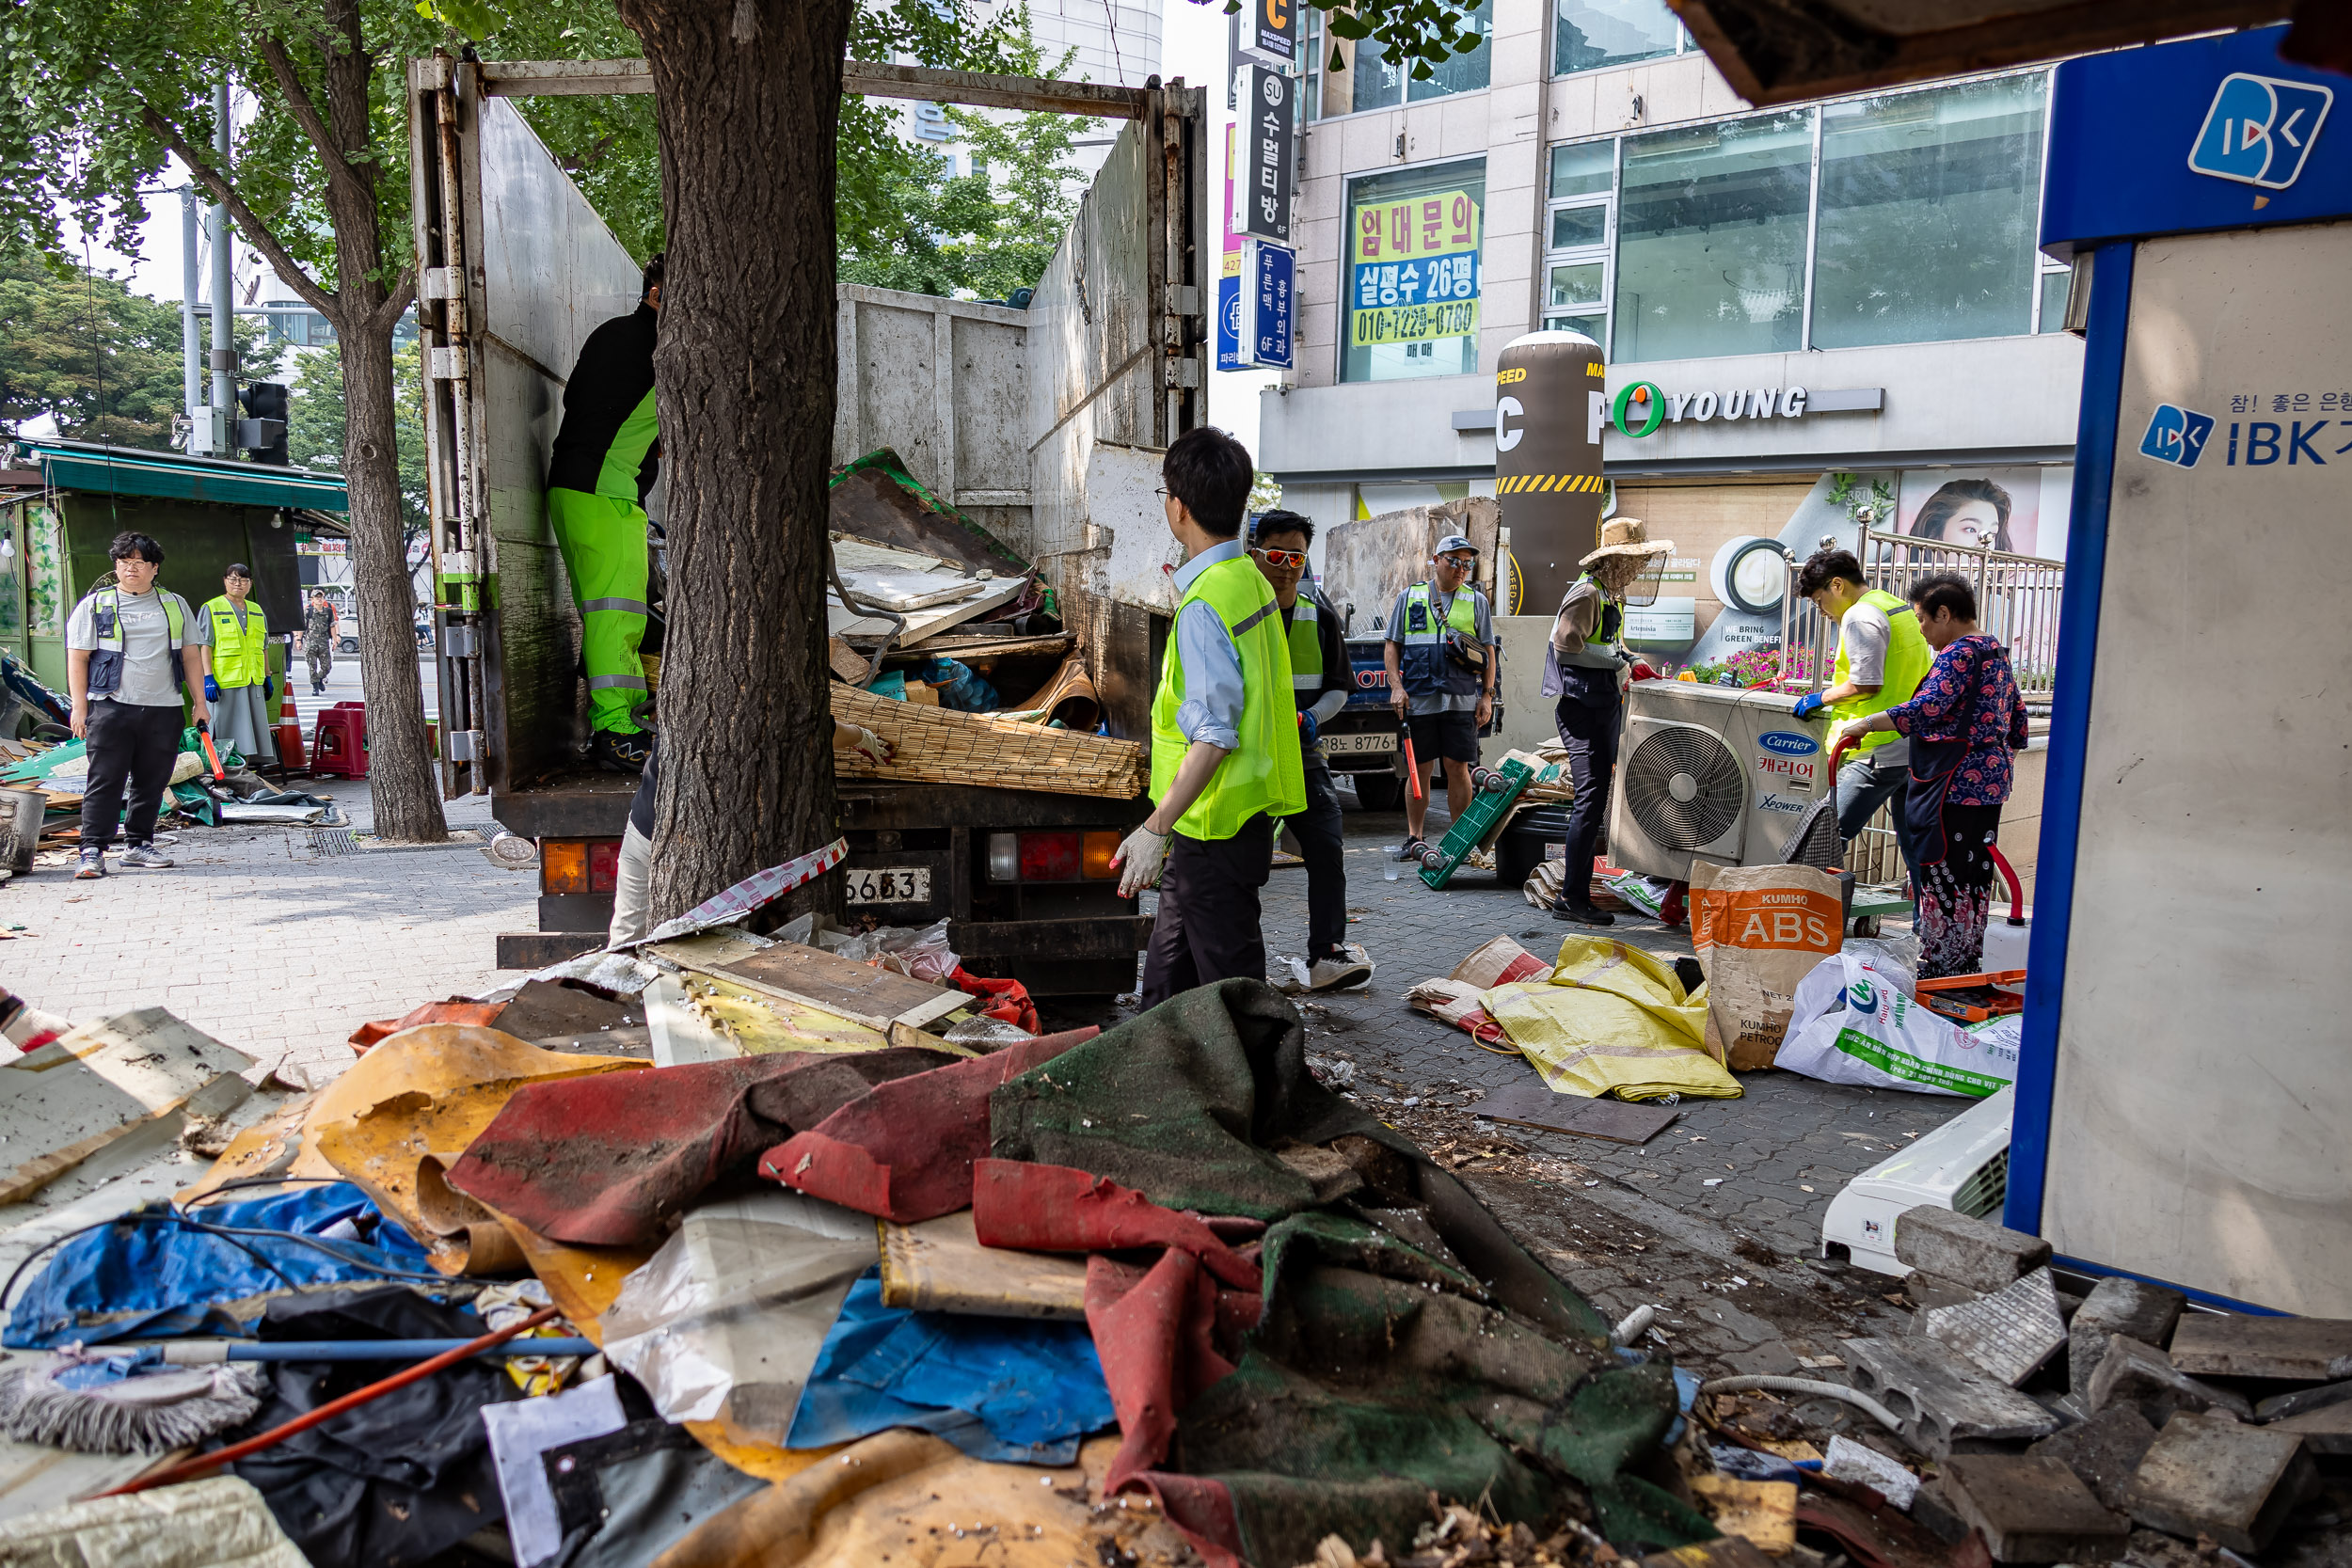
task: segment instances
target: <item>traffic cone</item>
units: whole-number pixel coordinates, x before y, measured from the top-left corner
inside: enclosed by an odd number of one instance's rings
[[[275,729],[280,767],[290,772],[308,769],[297,705],[289,680],[280,689],[281,710]]]

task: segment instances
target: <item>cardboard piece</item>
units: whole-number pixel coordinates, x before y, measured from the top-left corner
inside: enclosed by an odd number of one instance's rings
[[[1517,1084],[1487,1095],[1471,1106],[1472,1114],[1488,1120],[1632,1145],[1642,1145],[1679,1118],[1680,1111],[1660,1105],[1582,1098],[1560,1093],[1539,1084]]]
[[[0,1067],[0,1205],[20,1202],[140,1125],[178,1113],[216,1117],[239,1105],[252,1090],[240,1074],[254,1066],[254,1060],[202,1033],[157,1006],[80,1025],[49,1044]]]

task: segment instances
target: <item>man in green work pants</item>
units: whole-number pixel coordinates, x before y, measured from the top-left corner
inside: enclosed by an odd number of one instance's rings
[[[636,774],[644,768],[650,744],[638,717],[649,695],[640,653],[648,619],[649,554],[644,498],[652,488],[660,464],[653,363],[664,261],[658,253],[645,267],[641,303],[631,314],[607,321],[587,337],[564,390],[563,418],[547,478],[549,515],[582,623],[582,658],[589,685],[594,764],[611,770]]]

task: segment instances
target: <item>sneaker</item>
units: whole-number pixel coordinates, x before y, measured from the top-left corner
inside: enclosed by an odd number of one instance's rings
[[[1553,905],[1551,911],[1553,919],[1592,927],[1609,927],[1614,925],[1613,913],[1600,910],[1589,904],[1573,904],[1563,902]]]
[[[75,876],[76,879],[91,879],[104,877],[107,873],[103,849],[84,847],[79,853],[79,863]]]
[[[1421,860],[1429,847],[1423,839],[1407,837],[1395,854],[1398,861],[1412,862]]]
[[[1307,989],[1313,991],[1345,989],[1368,982],[1373,973],[1373,965],[1343,953],[1314,959],[1308,971]]]
[[[650,743],[643,734],[601,731],[595,736],[590,752],[590,761],[599,768],[621,773],[641,774],[650,755]]]
[[[173,866],[175,863],[172,857],[150,844],[130,847],[120,858],[120,864],[133,867],[164,868]]]

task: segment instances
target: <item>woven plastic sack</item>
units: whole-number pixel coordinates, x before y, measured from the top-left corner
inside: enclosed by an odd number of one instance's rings
[[[2013,1080],[2018,1058],[2013,1036],[1976,1034],[1909,999],[1899,977],[1847,953],[1821,961],[1799,985],[1788,1033],[1773,1065],[1826,1082],[1983,1099]]]
[[[1681,1094],[1708,1098],[1737,1098],[1741,1086],[1705,1049],[1707,992],[1687,993],[1672,967],[1638,947],[1604,939],[1573,936],[1564,942],[1549,979],[1507,983],[1485,992],[1483,1006],[1551,1088],[1564,1093],[1640,1101]]]
[[[1706,1044],[1728,1069],[1745,1070],[1771,1067],[1788,1032],[1797,986],[1824,958],[1840,951],[1843,923],[1839,882],[1825,872],[1804,865],[1723,866],[1700,862],[1692,865],[1690,882],[1691,941],[1708,978],[1712,1015]]]

